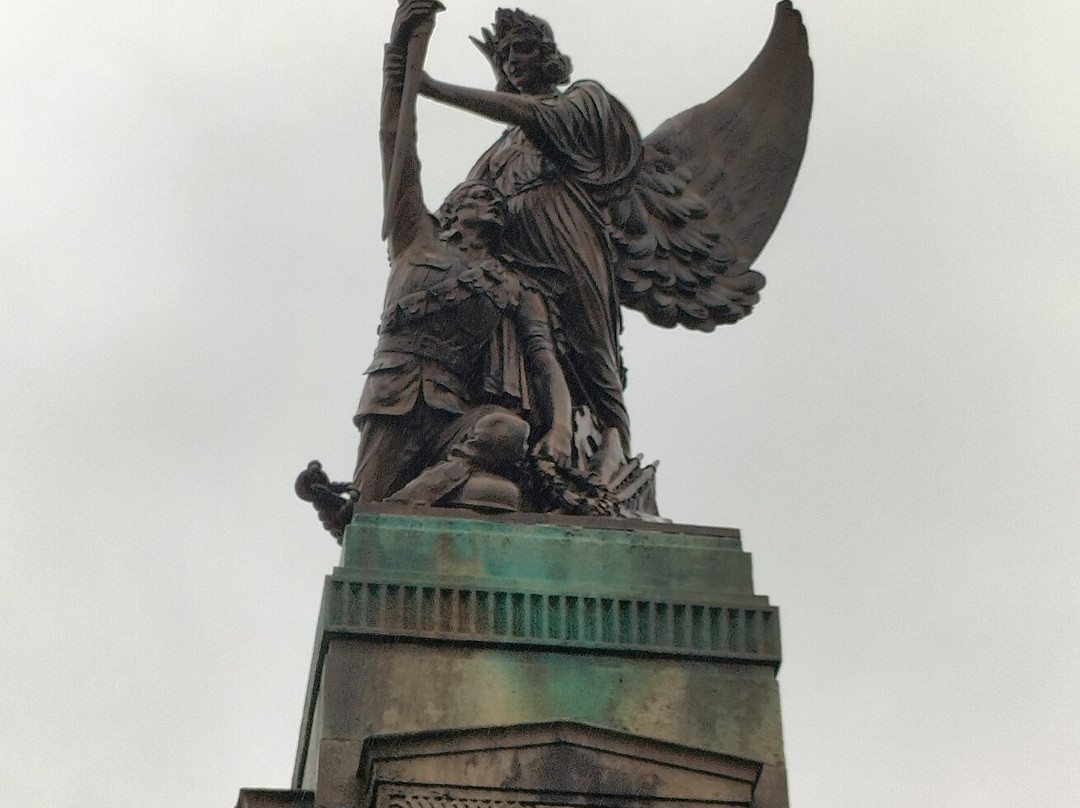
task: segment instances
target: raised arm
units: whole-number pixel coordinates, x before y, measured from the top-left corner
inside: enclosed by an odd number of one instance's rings
[[[422,64],[407,65],[409,56],[422,58],[434,24],[434,14],[444,8],[438,0],[400,0],[384,59],[384,80],[380,118],[380,139],[383,174],[386,235],[391,257],[397,255],[420,236],[434,238],[434,227],[430,214],[424,205],[420,180],[420,164],[417,149],[415,96],[405,99],[404,109],[402,105],[407,71],[422,69]],[[395,169],[395,159],[399,164]]]
[[[536,100],[528,95],[470,88],[435,80],[425,73],[420,86],[420,93],[433,100],[463,109],[499,122],[522,127],[529,135],[535,127],[535,114]]]

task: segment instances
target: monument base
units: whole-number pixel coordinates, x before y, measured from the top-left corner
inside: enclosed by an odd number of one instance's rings
[[[372,509],[358,513],[344,535],[341,565],[327,578],[291,792],[241,792],[247,808],[316,804],[320,808],[428,808],[498,803],[555,805],[704,804],[784,808],[788,805],[776,671],[780,663],[779,612],[753,590],[750,561],[736,531],[620,520],[469,516],[458,511],[402,512]]]

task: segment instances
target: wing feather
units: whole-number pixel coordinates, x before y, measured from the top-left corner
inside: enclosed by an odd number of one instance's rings
[[[616,269],[621,303],[644,313],[655,324],[709,331],[719,324],[735,322],[752,311],[765,278],[750,267],[767,242],[787,202],[804,153],[812,101],[813,72],[800,13],[786,0],[778,4],[772,30],[760,54],[740,78],[715,98],[670,118],[646,139],[643,160],[634,190],[611,208],[613,238],[620,254]]]

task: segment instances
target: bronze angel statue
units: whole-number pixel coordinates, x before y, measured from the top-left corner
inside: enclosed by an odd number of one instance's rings
[[[339,535],[356,501],[647,517],[655,514],[654,468],[631,456],[619,339],[622,305],[639,310],[654,324],[707,331],[750,314],[765,279],[750,266],[764,247],[789,197],[804,152],[812,97],[812,68],[800,15],[787,0],[778,4],[773,29],[760,55],[734,84],[709,101],[673,116],[644,139],[627,109],[595,80],[571,81],[571,59],[559,51],[548,23],[521,10],[497,9],[494,26],[474,41],[495,70],[496,90],[466,88],[437,80],[423,72],[424,55],[441,5],[437,0],[400,0],[386,55],[382,127],[386,221],[392,268],[376,357],[370,368],[356,421],[361,431],[360,457],[352,484],[330,483],[316,462],[298,479],[297,492],[314,503],[327,527]],[[415,147],[415,100],[417,93],[508,125],[434,217],[423,209]]]

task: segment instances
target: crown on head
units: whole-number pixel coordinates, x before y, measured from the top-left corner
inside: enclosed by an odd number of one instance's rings
[[[554,46],[554,37],[551,29],[547,22],[539,18],[517,9],[512,10],[503,8],[498,8],[495,15],[494,32],[496,42],[501,43],[517,38],[528,38],[535,39],[547,45]]]

